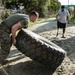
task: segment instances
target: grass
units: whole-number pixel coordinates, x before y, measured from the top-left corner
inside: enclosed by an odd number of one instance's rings
[[[2,22],[1,18],[0,21],[1,22]]]
[[[39,18],[36,22],[32,23],[34,22],[30,22],[29,25],[30,26],[38,23],[45,20],[44,18]]]
[[[29,24],[29,26],[31,26],[35,24],[37,24],[41,22],[47,20],[51,20],[56,18],[39,18],[36,22],[32,23],[31,21]]]

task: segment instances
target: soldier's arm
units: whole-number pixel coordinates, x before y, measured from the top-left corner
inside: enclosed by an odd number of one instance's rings
[[[16,32],[18,29],[23,27],[19,21],[18,24],[17,22],[14,26],[13,24],[11,31],[12,35],[12,42],[14,46],[16,43],[16,38],[15,40],[16,34]]]

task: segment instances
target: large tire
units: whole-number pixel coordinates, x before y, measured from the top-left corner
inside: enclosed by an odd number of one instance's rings
[[[17,41],[15,42],[17,42],[15,46],[16,46],[16,48],[24,54],[31,58],[32,59],[46,66],[52,70],[53,70],[53,73],[55,71],[57,67],[61,64],[66,54],[66,52],[62,49],[53,43],[46,39],[30,31],[25,29],[26,30],[22,29],[24,30],[19,31],[17,36],[16,39]]]

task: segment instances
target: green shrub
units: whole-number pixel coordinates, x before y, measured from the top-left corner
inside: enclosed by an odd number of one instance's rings
[[[71,20],[75,25],[75,18],[73,17],[72,16]]]

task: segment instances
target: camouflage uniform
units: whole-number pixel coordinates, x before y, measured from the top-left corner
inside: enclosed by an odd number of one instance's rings
[[[9,29],[5,26],[2,24],[0,24],[0,63],[4,62],[4,61],[7,57],[9,53],[11,45],[10,47],[10,45],[11,37],[10,39]]]

